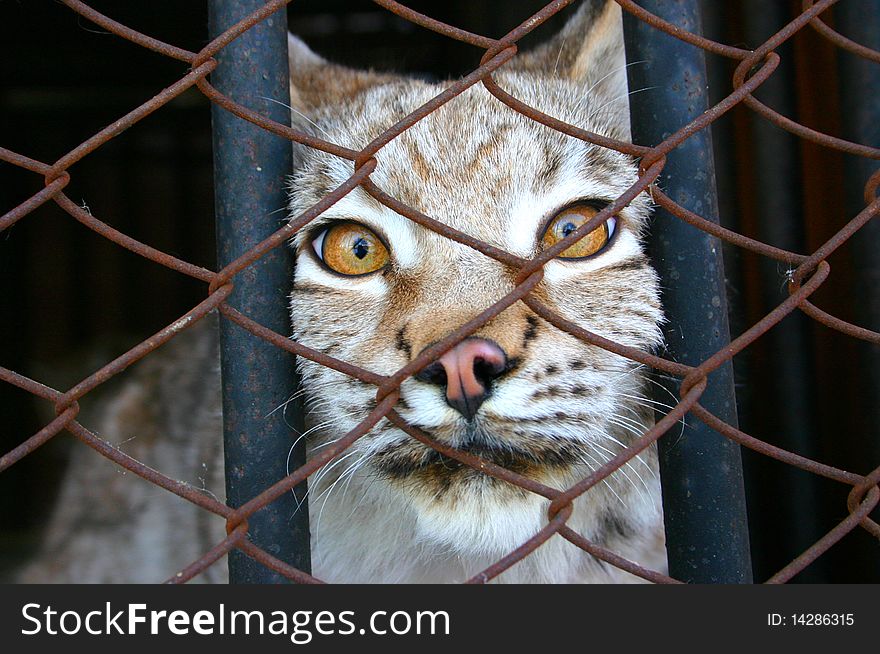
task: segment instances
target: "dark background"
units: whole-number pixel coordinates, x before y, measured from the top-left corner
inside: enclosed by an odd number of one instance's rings
[[[99,237],[50,202],[0,235],[0,365],[64,390],[187,311],[207,294],[202,284],[143,259]],[[0,60],[0,145],[49,164],[186,73],[186,66],[109,34],[57,2],[0,0],[0,30],[5,54]],[[877,392],[865,373],[861,345],[796,314],[735,359],[741,428],[754,436],[841,468],[864,474],[880,461],[878,425],[868,418],[878,403]],[[214,269],[210,105],[197,90],[192,89],[73,166],[67,196],[122,232],[192,263]],[[729,227],[799,252],[812,252],[860,209],[844,201],[845,157],[789,136],[738,107],[716,127],[715,144],[723,222]],[[290,28],[322,55],[350,65],[444,77],[465,74],[478,65],[481,51],[405,22],[365,0],[307,0],[289,6]],[[745,452],[755,578],[766,579],[845,517],[846,488]],[[784,65],[758,96],[790,117],[833,135],[846,129],[838,71],[846,57],[808,28],[780,50]],[[0,575],[36,545],[64,465],[68,436],[63,434],[0,476]],[[206,3],[196,0],[154,0],[124,3],[94,0],[92,7],[145,33],[194,51],[207,41]],[[733,333],[742,332],[785,297],[785,266],[727,247]],[[801,11],[801,2],[706,2],[706,34],[730,44],[755,47]],[[476,33],[499,37],[541,7],[541,0],[423,2],[409,1],[408,6]],[[795,580],[821,582],[880,582],[880,547],[858,529]],[[832,276],[812,300],[833,315],[873,328],[860,313],[861,275],[849,244],[831,257]],[[11,386],[0,384],[0,452],[11,449],[51,420],[51,409]],[[0,163],[0,214],[42,189],[40,176]],[[710,56],[713,102],[730,92],[731,65]],[[554,33],[565,19],[557,17],[521,43],[525,47]]]

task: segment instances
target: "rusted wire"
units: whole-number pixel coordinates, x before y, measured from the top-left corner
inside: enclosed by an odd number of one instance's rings
[[[795,253],[723,227],[680,206],[653,184],[664,170],[666,155],[736,106],[745,106],[768,121],[812,143],[864,158],[880,159],[880,149],[826,134],[788,118],[757,100],[752,94],[774,75],[781,59],[776,49],[808,26],[834,45],[867,60],[880,63],[880,53],[834,31],[820,17],[838,0],[803,0],[803,12],[756,49],[747,50],[707,39],[660,19],[631,0],[615,0],[623,9],[655,28],[703,50],[737,62],[730,94],[688,125],[670,125],[670,136],[657,145],[631,144],[595,134],[530,107],[497,85],[492,75],[517,55],[517,41],[571,4],[573,0],[554,0],[498,40],[434,20],[394,0],[374,0],[375,4],[416,25],[484,50],[479,66],[391,126],[358,151],[301,132],[232,101],[207,82],[219,51],[259,22],[284,9],[290,0],[270,0],[197,52],[188,51],[125,26],[79,0],[61,0],[72,11],[120,37],[190,67],[181,78],[50,164],[0,147],[0,160],[43,177],[44,187],[0,217],[0,233],[50,201],[93,232],[157,264],[207,284],[207,298],[170,325],[61,393],[6,368],[0,368],[0,380],[55,405],[56,418],[0,458],[0,473],[65,431],[119,466],[225,520],[228,536],[167,581],[172,584],[191,580],[235,548],[295,582],[320,583],[318,579],[275,558],[247,540],[249,517],[341,455],[384,417],[419,442],[445,456],[549,500],[547,522],[536,535],[468,581],[483,584],[509,569],[553,537],[561,537],[600,560],[656,583],[679,583],[675,579],[642,567],[587,540],[567,525],[575,500],[661,438],[689,412],[727,438],[765,456],[850,487],[846,517],[817,542],[768,580],[771,584],[791,580],[849,532],[860,527],[880,539],[880,526],[868,516],[880,501],[880,465],[867,475],[846,471],[766,443],[717,418],[699,404],[710,373],[754,343],[787,316],[797,311],[848,337],[878,344],[880,334],[827,313],[808,300],[832,274],[827,259],[880,212],[880,170],[865,185],[865,207],[810,254]],[[376,387],[376,407],[340,440],[235,510],[191,487],[145,466],[77,423],[80,399],[215,310],[241,327],[285,351],[326,366]],[[560,330],[584,342],[681,379],[680,399],[668,414],[607,463],[568,489],[558,490],[440,442],[404,420],[396,411],[400,385],[517,301]],[[226,304],[238,275],[358,187],[398,214],[513,269],[517,273],[512,291],[391,375],[380,375],[300,344],[266,328]],[[351,177],[285,226],[220,271],[209,271],[135,240],[92,215],[64,195],[74,165],[190,88],[196,88],[211,101],[237,116],[279,136],[353,162]],[[512,111],[572,137],[642,159],[638,179],[628,190],[574,233],[529,260],[519,257],[454,229],[389,195],[371,180],[381,149],[446,103],[478,83]],[[796,267],[790,277],[789,297],[723,349],[693,368],[613,342],[559,316],[530,293],[542,279],[545,264],[646,191],[673,216],[732,245]]]

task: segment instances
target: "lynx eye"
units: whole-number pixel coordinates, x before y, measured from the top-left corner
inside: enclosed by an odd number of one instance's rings
[[[322,232],[311,244],[322,262],[332,270],[343,275],[356,276],[374,272],[382,268],[388,263],[390,256],[386,247],[375,233],[361,224],[351,222],[335,223]]]
[[[565,209],[555,216],[547,227],[542,239],[542,245],[544,249],[551,247],[568,236],[595,216],[600,211],[593,206],[585,204],[578,204]],[[612,217],[585,236],[576,243],[559,254],[559,258],[568,259],[575,259],[587,257],[597,253],[605,247],[614,233],[616,226],[616,219]]]

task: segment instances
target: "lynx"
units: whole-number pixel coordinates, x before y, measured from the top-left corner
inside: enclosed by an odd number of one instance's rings
[[[561,490],[571,486],[623,449],[652,423],[642,366],[562,333],[518,301],[401,386],[397,410],[405,420],[442,442]],[[547,500],[444,457],[384,420],[309,480],[314,575],[331,582],[454,582],[466,580],[529,539],[547,523]],[[635,182],[638,168],[630,157],[560,134],[509,109],[477,84],[381,148],[371,180],[382,190],[436,220],[523,258],[533,257],[583,224]],[[290,302],[293,338],[308,346],[380,374],[391,374],[512,290],[515,270],[407,220],[358,188],[295,235],[296,270]],[[116,471],[87,451],[74,462],[50,526],[45,551],[23,575],[24,580],[157,581],[191,561],[223,537],[221,521]],[[168,473],[207,489],[222,488],[219,387],[215,337],[212,328],[196,328],[139,365],[132,381],[105,408],[98,432],[117,443],[137,435],[124,449]],[[549,262],[533,295],[560,315],[618,343],[648,351],[661,344],[658,280],[641,249],[650,203],[644,195]],[[629,138],[628,102],[619,9],[614,2],[585,2],[554,40],[511,61],[494,74],[499,85],[522,101],[562,120],[624,141]],[[383,130],[442,91],[446,86],[395,75],[352,70],[326,62],[295,37],[290,37],[292,122],[329,140],[360,150]],[[648,450],[576,500],[568,525],[590,540],[655,570],[665,566],[656,454]],[[300,357],[311,455],[337,441],[375,407],[375,387]],[[624,582],[636,579],[555,537],[497,578],[510,583]],[[291,178],[290,215],[297,215],[352,175],[351,162],[297,145],[297,167]],[[223,577],[217,566],[202,577],[209,582]],[[195,410],[174,410],[184,396]]]

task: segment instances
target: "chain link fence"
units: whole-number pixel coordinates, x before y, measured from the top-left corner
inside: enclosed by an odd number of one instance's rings
[[[825,24],[822,14],[838,1],[804,2],[801,13],[754,51],[721,43],[670,24],[631,0],[616,0],[630,18],[735,64],[731,93],[686,125],[668,125],[671,134],[656,145],[630,144],[585,131],[543,113],[508,94],[494,82],[492,75],[517,55],[517,42],[572,2],[553,1],[498,40],[437,21],[391,0],[375,0],[376,4],[414,24],[485,51],[478,67],[357,151],[308,135],[235,102],[208,81],[223,50],[242,34],[283,11],[290,0],[272,0],[226,30],[198,52],[183,49],[125,26],[78,0],[60,0],[84,20],[144,48],[189,66],[186,75],[50,164],[0,147],[0,160],[44,178],[44,188],[1,216],[0,233],[48,203],[55,203],[74,220],[118,246],[208,287],[206,296],[185,315],[63,392],[9,369],[0,367],[0,380],[53,405],[56,418],[0,458],[2,473],[63,432],[125,469],[226,521],[228,536],[169,580],[175,582],[189,581],[235,549],[290,581],[309,583],[321,581],[249,540],[250,519],[335,459],[384,419],[442,455],[550,500],[546,525],[533,537],[470,580],[478,583],[492,580],[554,537],[563,538],[596,558],[652,582],[674,583],[680,580],[640,566],[589,541],[566,524],[574,501],[656,442],[676,433],[676,425],[688,414],[731,441],[770,458],[840,484],[849,489],[844,518],[806,550],[768,579],[774,583],[789,581],[849,533],[861,529],[880,539],[880,525],[869,516],[880,500],[880,461],[866,461],[861,473],[843,470],[753,437],[707,410],[701,400],[711,375],[793,313],[800,312],[828,328],[877,348],[880,333],[838,318],[813,303],[810,298],[831,276],[828,258],[868,225],[880,210],[880,171],[872,171],[864,187],[864,206],[830,238],[808,253],[794,252],[722,226],[680,205],[657,186],[670,154],[739,105],[802,140],[873,162],[880,157],[878,148],[817,131],[777,112],[754,96],[780,66],[779,49],[802,30],[814,30],[833,45],[873,64],[880,63],[880,53],[845,37]],[[376,387],[376,407],[349,434],[235,509],[128,456],[78,422],[81,399],[213,311],[280,350],[309,359]],[[396,410],[402,384],[517,301],[564,333],[678,379],[679,402],[629,447],[577,484],[562,492],[440,442],[403,420]],[[395,213],[518,271],[515,286],[509,294],[390,376],[378,375],[292,341],[233,307],[228,301],[237,283],[236,276],[288,242],[291,236],[358,186]],[[216,271],[188,262],[123,233],[69,198],[65,191],[72,179],[71,168],[114,138],[194,87],[215,105],[267,132],[350,161],[353,173],[345,183],[251,249]],[[575,232],[532,259],[523,259],[455,230],[384,193],[371,179],[380,149],[436,109],[471,87],[480,86],[510,109],[569,136],[640,159],[640,176],[630,189]],[[788,270],[788,297],[723,348],[695,365],[688,365],[611,342],[558,315],[530,293],[543,278],[543,265],[646,191],[669,214],[734,247],[780,264]]]

